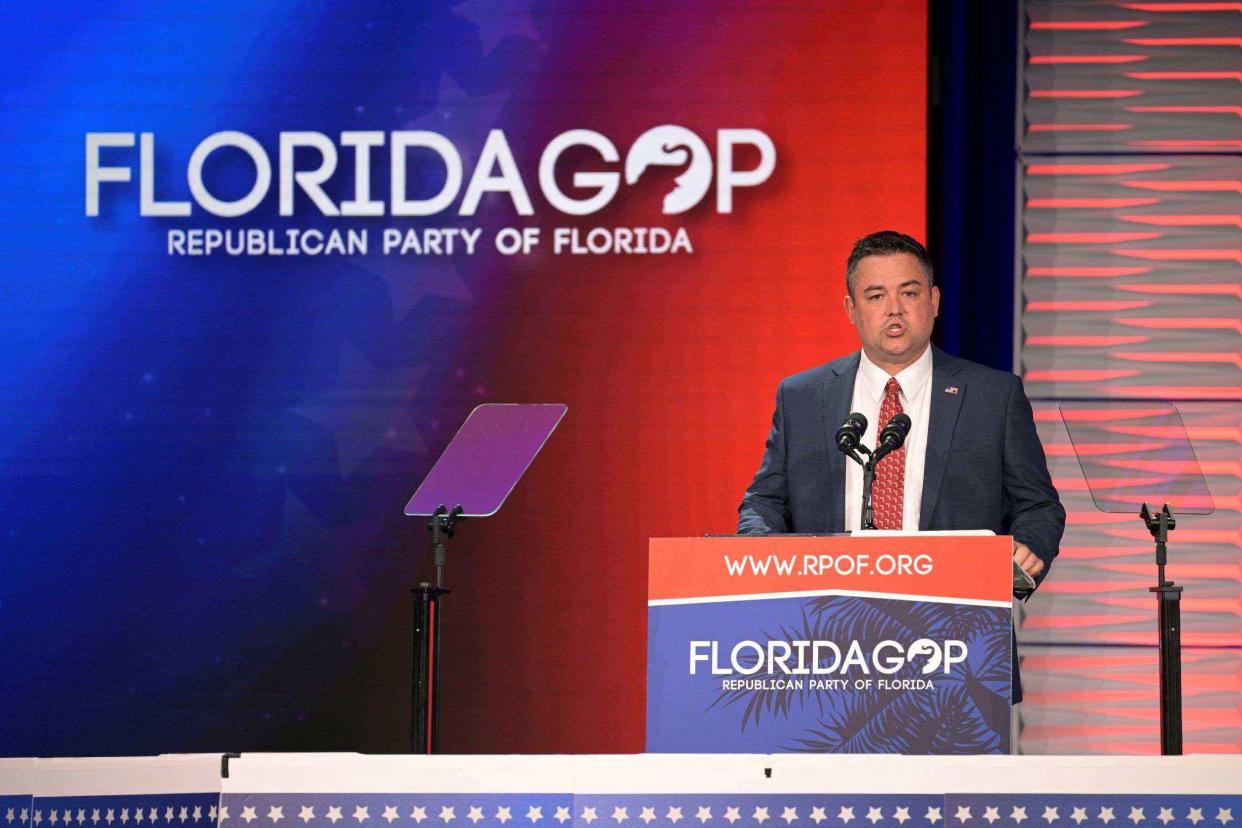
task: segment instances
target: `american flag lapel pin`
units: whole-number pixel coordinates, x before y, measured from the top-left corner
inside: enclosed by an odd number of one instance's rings
[[[945,393],[956,395],[959,393],[959,388],[956,386],[949,386],[944,389]]]

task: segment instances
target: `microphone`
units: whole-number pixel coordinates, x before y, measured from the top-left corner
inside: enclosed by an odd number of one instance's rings
[[[863,414],[856,412],[849,414],[845,422],[836,432],[835,441],[839,450],[846,454],[850,454],[857,450],[866,431],[868,424],[867,420]]]
[[[898,413],[892,417],[879,436],[879,446],[877,450],[886,454],[901,448],[910,431],[912,422],[909,416],[904,413]]]

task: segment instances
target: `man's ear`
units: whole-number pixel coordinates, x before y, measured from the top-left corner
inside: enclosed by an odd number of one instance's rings
[[[940,291],[938,286],[932,286],[930,294],[933,307],[933,318],[938,317],[939,313],[940,295]]]
[[[856,325],[854,302],[851,295],[847,293],[844,298],[844,307],[849,321],[851,325]]]

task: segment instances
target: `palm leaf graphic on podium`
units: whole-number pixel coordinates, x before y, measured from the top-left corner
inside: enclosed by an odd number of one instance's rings
[[[1003,609],[844,596],[827,596],[808,601],[801,607],[799,623],[780,627],[777,637],[765,633],[758,640],[790,640],[833,641],[843,649],[856,640],[866,652],[882,640],[911,641],[917,638],[966,641],[969,658],[952,673],[934,675],[934,689],[920,691],[880,690],[859,692],[761,687],[720,692],[709,707],[738,707],[741,711],[741,730],[759,724],[764,714],[785,719],[814,705],[815,724],[782,749],[798,752],[959,753],[994,753],[1001,744],[1001,734],[1008,728],[1009,708],[1006,692],[1010,676],[1003,656],[1010,636],[1008,614]],[[922,679],[921,665],[911,661],[888,679]],[[783,671],[756,673],[752,678],[774,679],[786,677]],[[743,666],[753,666],[756,659],[753,655]]]
[[[804,735],[781,748],[790,752],[837,753],[906,753],[902,741],[903,729],[920,718],[917,702],[913,694],[837,693],[827,700],[826,709],[815,727],[809,728]]]
[[[1006,622],[1002,619],[991,628],[968,640],[970,654],[960,673],[952,673],[944,677],[945,686],[959,686],[981,719],[992,731],[999,733],[1009,727],[1010,713],[1009,691],[1012,678],[1010,663],[1003,657],[1009,648],[1011,633]]]
[[[977,608],[951,604],[839,596],[827,596],[809,601],[805,609],[825,621],[825,630],[836,640],[858,640],[863,641],[897,639],[908,636],[946,638],[964,641],[992,629],[994,622]]]
[[[726,707],[736,705],[742,705],[741,731],[745,733],[748,723],[758,725],[763,714],[788,718],[794,707],[802,707],[809,699],[815,701],[821,714],[823,710],[821,692],[803,687],[802,689],[742,689],[722,691],[707,709],[719,706]],[[801,613],[800,623],[789,627],[782,625],[779,629],[779,635],[773,636],[765,632],[757,641],[827,640],[827,630],[817,618],[808,614],[805,606]],[[768,681],[786,677],[784,673],[777,670],[753,674],[752,678]],[[759,659],[750,653],[738,656],[743,666],[752,667]]]

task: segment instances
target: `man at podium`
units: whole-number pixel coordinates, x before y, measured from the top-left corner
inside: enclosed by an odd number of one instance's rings
[[[1051,480],[1028,402],[1019,377],[948,355],[929,343],[941,296],[926,249],[911,236],[882,230],[857,241],[847,261],[845,309],[860,338],[861,350],[783,380],[778,388],[776,407],[762,462],[740,505],[738,533],[832,533],[862,529],[863,471],[837,448],[832,436],[854,411],[866,416],[862,445],[876,446],[877,434],[899,413],[910,417],[905,443],[878,463],[872,498],[875,528],[895,530],[989,530],[1014,537],[1014,562],[1039,583],[1056,557],[1066,515]],[[1021,695],[1015,682],[1015,702]]]

